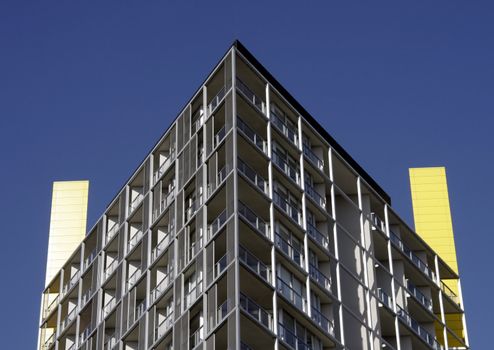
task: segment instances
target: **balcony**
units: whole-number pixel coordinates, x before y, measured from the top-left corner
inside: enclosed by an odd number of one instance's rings
[[[216,262],[214,270],[214,278],[216,278],[225,270],[227,265],[228,265],[228,254],[225,254]]]
[[[238,157],[237,167],[238,171],[243,175],[256,187],[261,190],[264,194],[268,194],[268,184],[265,179],[260,176],[255,170],[250,167],[243,161],[239,158]]]
[[[51,301],[49,305],[45,308],[43,315],[43,318],[45,318],[58,306],[58,302],[60,298],[60,295],[57,295],[54,300]]]
[[[127,281],[127,284],[128,290],[135,284],[140,277],[142,273],[141,268],[139,267],[131,274]]]
[[[227,175],[228,175],[231,168],[229,164],[226,164],[220,169],[216,175],[216,182],[214,183],[209,183],[208,186],[208,197],[210,197],[216,189],[220,187],[222,183],[226,180]]]
[[[278,248],[295,263],[302,268],[304,268],[304,257],[303,252],[296,248],[281,235],[280,234],[276,232],[275,235],[275,243]]]
[[[251,299],[244,294],[240,292],[240,305],[241,309],[242,309],[259,323],[272,331],[272,315],[261,307]]]
[[[97,248],[95,247],[85,259],[83,265],[83,270],[85,271],[94,260],[96,258],[97,254]]]
[[[459,306],[460,306],[460,300],[459,298],[453,290],[451,290],[442,280],[440,284],[442,292],[452,301]]]
[[[169,230],[157,244],[152,250],[152,252],[151,261],[154,262],[157,258],[168,246],[171,241],[171,233],[173,230],[173,226],[171,226]]]
[[[106,234],[106,242],[109,242],[115,235],[118,232],[119,224],[120,223],[116,222],[112,224],[112,225],[108,230]]]
[[[280,195],[277,191],[273,191],[273,202],[284,212],[292,219],[298,224],[300,225],[302,221],[302,214],[299,208],[287,201],[281,194]]]
[[[226,222],[228,218],[226,209],[225,209],[214,219],[208,227],[208,239],[211,239],[223,226]]]
[[[70,279],[63,287],[62,290],[62,294],[65,295],[76,285],[79,279],[80,275],[80,271],[76,271],[76,272]]]
[[[429,333],[415,320],[402,308],[397,304],[397,314],[399,319],[424,341],[429,345],[435,350],[442,350],[443,346],[439,343],[435,337]]]
[[[331,282],[330,278],[324,275],[317,267],[310,263],[309,268],[309,275],[319,286],[328,291],[331,291]]]
[[[304,312],[306,311],[306,299],[303,295],[296,291],[287,283],[279,276],[277,278],[277,291],[292,303],[297,308]]]
[[[164,292],[171,284],[173,275],[173,269],[174,268],[170,267],[167,274],[162,278],[156,286],[151,292],[151,302],[155,302]]]
[[[217,309],[217,314],[216,325],[217,325],[223,321],[230,311],[231,309],[231,304],[229,299],[226,299]]]
[[[373,229],[377,229],[381,231],[382,233],[386,234],[386,226],[384,222],[385,221],[382,221],[376,213],[371,213],[371,217],[370,217],[373,228]]]
[[[311,319],[317,324],[326,332],[334,336],[334,323],[324,316],[320,310],[312,306],[311,311]]]
[[[191,349],[191,350],[198,346],[203,340],[203,326],[201,326],[196,330],[194,332],[190,337],[190,345],[189,349]]]
[[[325,250],[329,250],[329,242],[328,238],[319,231],[318,230],[314,225],[308,222],[307,223],[307,230],[308,236],[316,242],[319,246]]]
[[[154,176],[154,183],[156,183],[159,179],[168,169],[173,163],[175,159],[176,155],[175,149],[171,149],[168,157],[161,165],[160,163],[158,170],[155,171]]]
[[[153,221],[157,219],[165,210],[173,201],[175,197],[175,186],[172,186],[168,192],[167,194],[164,194],[160,201],[159,206],[160,207],[156,208],[153,214]]]
[[[323,160],[318,157],[311,149],[310,146],[304,144],[303,147],[303,151],[304,155],[309,161],[311,163],[317,168],[322,171],[324,170],[324,164]]]
[[[136,307],[134,315],[134,322],[138,320],[144,313],[146,309],[146,301],[145,299],[141,301]]]
[[[172,326],[173,324],[173,312],[170,312],[155,328],[155,335],[154,340],[156,341],[162,337]]]
[[[295,167],[291,165],[279,154],[275,151],[273,151],[272,154],[272,158],[273,164],[274,164],[284,173],[297,184],[300,185],[300,174],[298,168]]]
[[[275,127],[277,129],[291,142],[296,146],[298,146],[298,139],[297,130],[292,126],[285,122],[284,113],[272,104],[271,106],[270,117],[271,122]]]
[[[252,129],[239,117],[237,119],[237,127],[240,132],[249,140],[260,150],[265,154],[267,154],[267,142]]]
[[[243,96],[250,103],[263,114],[265,114],[265,104],[262,99],[252,92],[249,87],[238,78],[236,80],[237,85],[237,89]]]
[[[310,199],[311,199],[318,205],[324,209],[326,209],[326,198],[322,196],[316,191],[314,187],[313,187],[307,182],[305,182],[305,191]]]
[[[269,239],[270,238],[269,229],[269,224],[267,223],[244,204],[242,202],[238,202],[238,215],[242,218],[254,228],[258,232]]]
[[[193,200],[190,204],[185,210],[186,216],[186,221],[189,221],[195,214],[201,205],[200,200],[195,199],[197,200]]]
[[[287,328],[281,323],[279,323],[278,326],[278,337],[292,348],[296,350],[312,350],[312,346],[308,344],[304,341],[304,339],[297,337],[294,332],[291,331]]]
[[[213,148],[215,148],[222,142],[226,135],[226,126],[223,126],[215,135],[213,139]]]
[[[255,256],[243,247],[239,245],[239,260],[244,264],[252,271],[265,281],[270,284],[271,275],[270,270],[268,267]]]
[[[218,92],[211,100],[208,106],[209,113],[211,114],[216,108],[218,106],[225,96],[227,92],[226,88],[224,85]]]
[[[81,299],[81,307],[82,307],[90,300],[93,291],[91,287],[87,288],[82,294]]]
[[[117,303],[116,297],[114,296],[112,296],[106,303],[103,308],[103,317],[105,318],[109,315],[116,305]]]
[[[112,350],[116,348],[118,343],[118,334],[116,330],[112,335],[106,337],[106,339],[104,345],[104,350]]]
[[[144,197],[142,193],[137,193],[137,195],[131,201],[129,208],[129,213],[130,213],[137,208],[142,201]]]
[[[405,256],[421,271],[429,278],[435,282],[435,275],[433,271],[428,267],[426,263],[421,260],[418,256],[413,253],[393,231],[390,231],[390,239],[394,246],[404,253]]]
[[[393,310],[393,307],[391,298],[380,288],[377,289],[377,293],[378,299],[383,303],[381,304],[385,305],[388,309]]]
[[[68,313],[66,317],[62,320],[60,328],[62,331],[76,318],[78,310],[78,307],[76,306]]]
[[[85,342],[88,339],[90,332],[91,334],[92,328],[91,324],[90,324],[80,333],[79,338],[79,346],[80,348],[81,344]]]
[[[43,350],[47,350],[54,345],[55,341],[55,337],[56,333],[52,333],[49,338],[45,341],[42,347]]]
[[[128,253],[133,248],[139,243],[143,236],[142,226],[141,226],[133,233],[128,242],[127,249],[128,247]]]
[[[116,257],[109,265],[106,269],[104,273],[105,275],[105,279],[107,279],[116,269],[118,265],[118,260]]]
[[[432,301],[428,298],[414,285],[408,280],[407,281],[407,289],[410,295],[414,297],[417,301],[430,311],[434,310],[433,309]]]
[[[198,281],[197,281],[195,286],[189,291],[185,293],[185,307],[187,308],[194,303],[201,294],[202,292],[202,279]]]

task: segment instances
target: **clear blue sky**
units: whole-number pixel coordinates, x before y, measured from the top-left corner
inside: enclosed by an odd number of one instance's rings
[[[90,179],[89,226],[93,223],[234,39],[239,38],[299,101],[303,104],[390,194],[396,209],[411,223],[411,209],[407,167],[446,165],[471,343],[474,349],[491,349],[494,277],[492,258],[494,235],[492,223],[494,190],[492,185],[494,141],[492,137],[494,110],[494,6],[492,1],[323,1],[318,5],[312,2],[193,1],[77,1],[1,1],[0,6],[0,143],[2,198],[0,204],[2,248],[0,294],[2,302],[0,323],[1,349],[34,349],[37,336],[40,294],[43,288],[52,180]]]

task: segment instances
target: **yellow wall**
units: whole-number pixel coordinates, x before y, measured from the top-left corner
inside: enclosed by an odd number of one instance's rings
[[[52,203],[51,212],[48,251],[47,260],[45,284],[48,284],[81,242],[85,236],[86,230],[87,212],[89,181],[61,181],[53,183]]]
[[[409,169],[412,200],[415,226],[415,230],[432,248],[457,274],[458,268],[457,259],[451,215],[446,174],[445,167],[431,167],[429,168],[413,168]],[[461,337],[463,333],[463,329],[460,314],[450,314],[446,316],[446,323],[455,333]],[[458,285],[457,280],[446,280],[445,284],[458,296]],[[455,339],[448,336],[449,347],[459,345]]]

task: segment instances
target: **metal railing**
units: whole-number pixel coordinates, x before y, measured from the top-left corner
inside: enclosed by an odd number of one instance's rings
[[[309,274],[312,279],[319,285],[324,289],[331,291],[331,279],[322,273],[315,265],[311,264],[309,266]]]
[[[118,259],[116,256],[113,261],[110,264],[105,270],[105,279],[107,278],[114,272],[118,265]]]
[[[397,248],[403,252],[406,257],[420,270],[428,277],[434,281],[435,281],[435,275],[433,271],[428,267],[426,263],[421,260],[415,253],[405,245],[398,235],[397,235],[392,231],[390,231],[390,240]]]
[[[219,276],[225,269],[228,264],[228,254],[224,254],[215,264],[214,272],[214,276],[215,278]]]
[[[306,310],[306,299],[303,295],[296,291],[286,282],[279,276],[277,278],[277,291],[291,302],[299,309],[305,312]],[[299,283],[302,285],[304,283]]]
[[[162,164],[161,163],[156,171],[155,170],[154,177],[154,183],[156,183],[161,176],[166,172],[171,165],[175,159],[176,155],[175,149],[171,149],[173,150],[170,150],[169,155]]]
[[[128,289],[130,289],[136,282],[140,277],[142,273],[141,267],[139,267],[131,274],[127,281],[127,282]]]
[[[155,335],[154,339],[155,341],[162,337],[172,326],[173,324],[173,312],[170,312],[155,328]]]
[[[272,316],[269,312],[265,310],[246,295],[240,292],[240,307],[261,324],[268,328],[268,329],[272,330]]]
[[[312,306],[311,311],[311,319],[317,324],[325,331],[330,334],[334,335],[334,325],[332,321],[331,321],[326,317],[322,314],[321,310],[318,309]]]
[[[164,212],[167,207],[171,204],[175,197],[175,186],[172,186],[166,194],[162,194],[162,197],[159,203],[159,207],[154,209],[153,221],[156,220],[159,215]]]
[[[223,86],[218,92],[211,100],[208,105],[209,113],[213,113],[211,112],[218,106],[225,96],[227,91],[225,86]]]
[[[226,135],[226,125],[224,125],[215,135],[213,139],[213,148],[215,148],[222,142]]]
[[[131,209],[128,211],[132,212],[141,202],[143,198],[144,197],[142,193],[138,193],[136,197],[133,199],[132,200],[129,207]]]
[[[328,238],[319,231],[316,227],[316,226],[308,222],[307,223],[307,232],[309,236],[323,248],[326,250],[330,249],[329,248],[329,242]]]
[[[44,318],[45,318],[51,313],[52,309],[56,306],[58,306],[58,302],[60,298],[60,295],[57,295],[50,303],[46,308],[45,306],[44,314]]]
[[[97,255],[97,248],[95,247],[85,259],[83,265],[83,270],[86,270],[92,262],[93,262]]]
[[[380,230],[381,232],[386,233],[386,229],[384,221],[375,213],[371,213],[370,219],[373,227]]]
[[[393,310],[391,299],[381,288],[378,288],[377,291],[377,295],[379,300],[386,306],[390,309]]]
[[[62,294],[66,295],[65,294],[72,289],[73,286],[78,282],[80,275],[80,271],[76,271],[76,272],[65,285],[64,285],[62,290],[63,290]]]
[[[104,350],[113,350],[116,346],[118,342],[118,334],[116,330],[110,337],[109,335],[107,339],[105,342],[104,346]]]
[[[273,150],[272,153],[272,160],[275,165],[284,173],[291,179],[295,182],[300,185],[300,173],[298,167],[295,167],[289,164],[287,160],[285,160],[283,156]]]
[[[286,343],[291,347],[296,350],[312,350],[312,346],[306,343],[304,339],[300,338],[293,332],[287,328],[281,323],[279,323],[278,326],[278,335],[280,339]]]
[[[47,338],[49,339],[46,339],[43,345],[43,350],[47,350],[48,349],[53,345],[55,341],[55,337],[56,333],[54,333],[50,335],[51,336]]]
[[[431,299],[427,298],[417,287],[408,280],[407,281],[407,288],[410,295],[411,295],[418,301],[426,308],[431,311],[432,311],[433,307]]]
[[[275,235],[275,243],[278,248],[282,251],[292,260],[298,265],[303,268],[304,266],[304,256],[302,251],[295,247],[292,243],[288,242],[280,233],[276,232]]]
[[[200,281],[196,281],[196,285],[191,290],[186,293],[184,297],[185,299],[185,307],[189,307],[193,302],[195,302],[202,292],[202,279],[198,280]]]
[[[106,242],[109,242],[114,236],[118,231],[119,226],[120,226],[118,222],[116,222],[107,230],[106,237]]]
[[[326,207],[326,198],[318,193],[314,187],[307,182],[305,182],[305,190],[309,197],[314,201],[320,206],[325,209]]]
[[[260,136],[251,128],[238,116],[237,119],[237,127],[241,132],[243,134],[259,149],[264,153],[267,154],[267,142]]]
[[[79,338],[79,346],[86,341],[90,334],[92,330],[91,324],[90,324],[80,333]]]
[[[265,179],[258,174],[254,169],[247,165],[244,161],[239,158],[238,157],[237,168],[240,173],[244,175],[248,180],[266,194],[268,193],[268,184]]]
[[[141,315],[145,312],[146,308],[146,299],[145,299],[141,301],[136,307],[134,315],[134,322],[139,319]]]
[[[173,224],[169,229],[168,231],[152,250],[152,255],[151,259],[153,263],[159,255],[166,249],[171,241],[171,232],[173,229]]]
[[[247,267],[267,282],[270,283],[270,269],[254,255],[242,246],[239,246],[239,260],[244,263]]]
[[[419,322],[414,319],[409,315],[407,311],[402,308],[401,306],[397,305],[397,314],[399,319],[406,325],[415,333],[435,350],[440,350],[444,347],[438,342],[436,338],[423,328],[419,323]]]
[[[211,223],[208,227],[208,239],[209,239],[215,235],[223,226],[226,223],[227,219],[227,212],[225,208]]]
[[[173,276],[173,265],[169,265],[169,267],[166,275],[158,282],[156,286],[151,292],[151,296],[152,302],[156,301],[163,292],[169,287],[171,283],[171,279]]]
[[[267,223],[261,218],[253,211],[240,201],[238,203],[238,214],[252,226],[260,233],[268,238],[270,237],[269,232],[269,224]]]
[[[271,104],[270,118],[273,125],[295,145],[298,145],[298,139],[297,132],[294,127],[290,125],[285,121],[285,117],[283,112],[278,109],[274,104]]]
[[[325,169],[324,168],[324,161],[317,156],[312,150],[310,147],[310,146],[304,144],[303,147],[303,152],[307,159],[316,167],[321,170]]]
[[[302,214],[299,208],[292,204],[276,191],[273,191],[273,202],[284,212],[297,223],[300,224],[302,218]]]
[[[110,313],[114,308],[116,305],[116,303],[117,301],[115,296],[112,296],[106,303],[103,308],[103,312],[104,316],[105,317],[110,314]]]
[[[245,98],[248,101],[254,106],[262,113],[265,114],[265,105],[264,101],[253,92],[252,91],[248,86],[237,77],[236,81],[237,83],[237,88],[242,94]]]
[[[203,326],[200,326],[199,328],[194,331],[194,332],[190,337],[190,349],[193,349],[200,344],[203,340],[204,335],[203,332]]]
[[[78,308],[77,306],[73,308],[62,321],[60,326],[61,330],[65,329],[71,321],[72,321],[76,318],[78,310]]]
[[[92,289],[90,286],[89,288],[85,290],[82,294],[81,299],[81,305],[84,306],[89,300],[92,295]]]
[[[142,226],[138,228],[137,229],[130,238],[127,245],[129,251],[133,248],[139,243],[143,236]]]
[[[440,286],[443,293],[448,297],[455,303],[459,305],[460,305],[460,300],[459,298],[454,291],[450,288],[442,281],[441,280]]]
[[[217,309],[217,313],[216,324],[218,324],[226,317],[228,313],[231,309],[231,304],[229,299],[226,299]]]

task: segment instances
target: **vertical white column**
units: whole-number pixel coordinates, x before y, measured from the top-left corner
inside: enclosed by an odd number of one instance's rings
[[[444,310],[443,299],[443,293],[441,287],[441,280],[438,261],[438,257],[435,253],[434,257],[434,261],[436,274],[436,280],[439,286],[438,296],[440,308],[442,326],[443,330],[443,338],[445,350],[449,350],[448,342],[446,324],[445,314]]]
[[[462,315],[462,321],[464,337],[466,346],[469,347],[470,347],[467,329],[467,326],[465,312],[463,312]],[[461,282],[459,278],[457,281],[458,285],[458,296],[460,300],[460,304],[463,311],[464,311],[464,306],[462,294]]]

